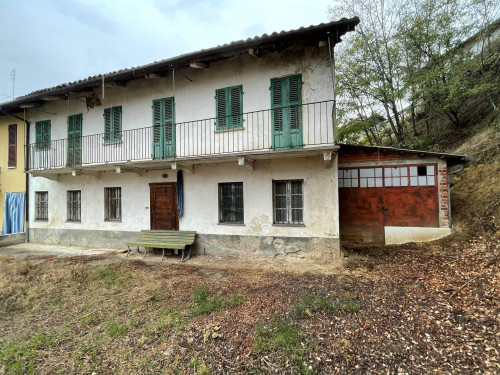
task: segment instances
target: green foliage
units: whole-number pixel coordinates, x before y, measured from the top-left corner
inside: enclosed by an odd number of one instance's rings
[[[305,296],[305,297],[293,306],[290,312],[291,316],[301,319],[308,319],[312,317],[314,313],[318,313],[335,314],[341,310],[350,313],[358,312],[361,308],[360,302],[350,299],[333,302],[324,297],[312,293]]]
[[[303,349],[301,345],[302,334],[298,328],[280,316],[274,316],[270,322],[266,324],[260,323],[256,325],[253,341],[253,348],[256,353],[261,353],[267,351],[290,351]]]
[[[17,342],[15,341],[7,342],[0,348],[0,361],[5,368],[7,374],[30,374],[34,373],[36,355],[38,350],[48,349],[54,343],[54,339],[53,335],[49,335],[42,332],[37,332],[26,342]]]
[[[113,339],[127,332],[128,328],[126,324],[120,323],[113,320],[108,325],[106,329],[106,332],[111,339]]]
[[[228,307],[232,307],[240,303],[243,299],[241,295],[236,293],[229,296],[223,296],[212,293],[206,284],[202,282],[191,295],[192,304],[191,305],[191,312],[196,316],[210,313],[214,311],[221,311]]]
[[[348,33],[337,49],[337,74],[340,115],[339,140],[344,143],[401,146],[411,146],[411,131],[415,137],[421,132],[417,123],[420,118],[426,125],[426,131],[431,132],[430,119],[435,126],[440,126],[445,118],[459,130],[468,124],[464,123],[465,105],[472,97],[497,92],[500,85],[500,76],[498,72],[500,53],[498,48],[492,47],[484,48],[487,44],[487,25],[498,18],[500,11],[498,3],[485,0],[464,1],[460,0],[422,0],[403,2],[397,0],[361,2],[354,0],[338,1],[330,10],[333,18],[337,19],[339,14],[346,16],[358,15],[361,20],[354,33]],[[370,120],[377,113],[381,113],[387,120],[375,126]],[[470,53],[473,45],[482,46],[479,52]],[[463,43],[469,36],[477,32],[476,37]]]

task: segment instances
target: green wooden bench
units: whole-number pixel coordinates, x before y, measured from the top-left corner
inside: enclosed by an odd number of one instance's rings
[[[147,256],[148,249],[157,248],[163,250],[162,259],[164,258],[165,249],[178,249],[182,250],[182,256],[181,261],[184,262],[192,257],[192,252],[191,247],[194,242],[196,233],[195,231],[156,230],[142,230],[139,235],[138,239],[135,241],[127,242],[126,244],[128,248],[127,257],[132,250],[131,247],[137,247],[137,250],[140,254],[139,247],[145,247],[144,259]],[[184,251],[187,250],[187,255]]]

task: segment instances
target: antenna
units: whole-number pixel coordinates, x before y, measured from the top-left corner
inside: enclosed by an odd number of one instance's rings
[[[16,70],[14,69],[11,70],[12,87],[12,100],[14,100],[15,84],[15,80]]]

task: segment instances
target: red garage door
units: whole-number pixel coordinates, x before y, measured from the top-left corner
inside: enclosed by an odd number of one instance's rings
[[[339,177],[340,240],[346,243],[365,243],[384,244],[384,226],[419,227],[439,227],[437,172],[436,164],[426,164],[424,165],[405,165],[374,167],[340,168]]]

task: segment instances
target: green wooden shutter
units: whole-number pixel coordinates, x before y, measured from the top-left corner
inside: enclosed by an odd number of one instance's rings
[[[120,142],[122,138],[121,134],[122,122],[122,108],[123,107],[119,106],[117,107],[113,107],[112,110],[112,141],[115,142]]]
[[[168,144],[169,143],[173,141],[173,129],[174,125],[173,106],[173,100],[171,99],[166,99],[164,102],[164,110],[165,132],[165,140]]]
[[[216,127],[218,130],[227,128],[227,106],[226,89],[220,89],[216,91]]]
[[[231,128],[242,127],[242,87],[238,86],[229,88],[230,94],[229,92],[230,102],[228,105],[229,107],[229,111],[231,114],[231,125],[230,123]]]
[[[46,120],[44,126],[43,134],[43,138],[42,142],[44,146],[44,147],[48,148],[50,147],[51,131],[51,122],[50,120]]]
[[[40,148],[42,144],[42,135],[43,137],[42,128],[42,122],[36,122],[35,129],[35,140],[37,148]]]
[[[301,86],[301,76],[290,76],[289,79],[289,95],[290,117],[290,128],[294,130],[300,129],[301,121]]]
[[[271,85],[271,94],[273,114],[273,128],[275,132],[279,132],[283,131],[283,112],[281,109],[283,106],[283,83],[282,79],[273,79]]]
[[[156,143],[160,141],[161,133],[160,129],[161,123],[161,100],[153,100],[152,113],[153,111],[153,141]]]
[[[111,108],[106,108],[108,109],[104,109],[104,124],[105,122],[104,129],[104,140],[109,143],[111,140]]]

